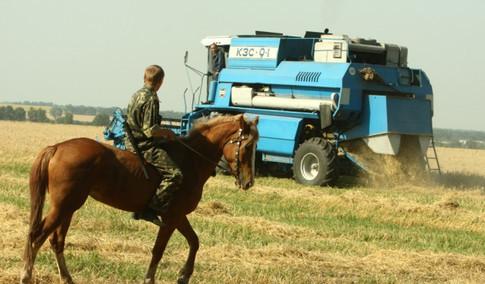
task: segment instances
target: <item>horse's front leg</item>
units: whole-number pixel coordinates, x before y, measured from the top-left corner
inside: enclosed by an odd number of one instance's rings
[[[194,265],[196,254],[198,250],[199,246],[199,240],[196,234],[188,220],[186,216],[184,216],[181,221],[177,226],[177,230],[185,237],[188,243],[190,248],[188,257],[186,262],[184,266],[179,273],[179,277],[178,282],[180,284],[184,284],[188,283],[194,269]]]
[[[145,277],[144,284],[155,284],[155,275],[157,267],[162,257],[167,244],[176,226],[170,222],[168,222],[165,219],[163,224],[160,228],[154,246],[152,250],[152,258],[147,272]]]

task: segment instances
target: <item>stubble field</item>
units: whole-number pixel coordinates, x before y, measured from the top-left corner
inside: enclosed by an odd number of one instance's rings
[[[218,176],[208,180],[200,206],[189,218],[199,236],[201,245],[191,283],[485,283],[485,151],[439,148],[438,153],[445,175],[423,180],[384,186],[364,184],[343,185],[338,188],[303,187],[288,179],[258,178],[254,187],[247,192],[236,190],[230,177]],[[113,209],[90,199],[75,215],[67,238],[66,253],[67,262],[76,283],[141,283],[150,258],[157,229],[154,225],[130,219],[131,214]],[[28,177],[31,164],[36,154],[45,146],[74,137],[102,138],[102,127],[23,123],[0,121],[0,283],[18,283],[21,266],[21,257],[28,226],[29,201],[28,196]],[[188,252],[187,244],[180,234],[175,233],[170,242],[158,270],[157,277],[159,283],[174,283]],[[37,258],[35,275],[38,283],[56,283],[58,279],[54,256],[46,243]]]

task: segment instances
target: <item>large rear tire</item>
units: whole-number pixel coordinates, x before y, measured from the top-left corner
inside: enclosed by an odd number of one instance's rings
[[[295,153],[293,164],[293,171],[295,180],[301,184],[322,186],[323,185],[334,185],[338,177],[337,154],[334,146],[322,138],[313,137],[307,140],[301,144]]]

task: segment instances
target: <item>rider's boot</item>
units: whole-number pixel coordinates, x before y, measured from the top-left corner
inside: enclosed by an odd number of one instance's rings
[[[135,212],[132,214],[132,218],[136,220],[143,220],[148,221],[158,226],[162,226],[164,224],[163,223],[160,218],[157,214],[156,211],[148,207],[143,211],[139,212]]]
[[[133,214],[133,218],[136,220],[142,219],[153,223],[159,226],[163,226],[163,222],[159,216],[167,214],[169,207],[172,202],[177,191],[179,190],[181,182],[181,175],[176,174],[172,174],[168,177],[162,180],[154,195],[150,201],[145,209],[141,212],[137,212]]]

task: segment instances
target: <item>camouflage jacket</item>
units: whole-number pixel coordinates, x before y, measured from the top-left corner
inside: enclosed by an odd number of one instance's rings
[[[138,144],[138,147],[143,151],[153,147],[154,143],[152,133],[153,130],[160,127],[161,117],[159,114],[159,100],[157,94],[150,87],[144,86],[133,95],[127,109],[127,121],[132,131],[135,140]]]

